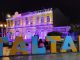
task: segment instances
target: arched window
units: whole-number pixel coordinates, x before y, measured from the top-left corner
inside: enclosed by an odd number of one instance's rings
[[[47,22],[50,22],[50,18],[51,17],[47,16]]]
[[[44,17],[41,17],[41,23],[44,23]]]

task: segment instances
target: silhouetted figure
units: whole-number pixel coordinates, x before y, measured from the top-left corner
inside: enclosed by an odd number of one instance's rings
[[[43,43],[42,39],[39,39],[38,44],[39,49],[40,48],[44,46],[44,41]]]

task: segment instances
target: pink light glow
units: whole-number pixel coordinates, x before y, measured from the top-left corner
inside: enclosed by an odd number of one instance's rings
[[[27,39],[27,36],[25,35],[24,39]]]

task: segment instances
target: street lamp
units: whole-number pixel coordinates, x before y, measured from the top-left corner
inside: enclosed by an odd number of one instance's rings
[[[1,29],[3,26],[3,24],[0,24]]]
[[[7,26],[5,23],[4,27],[6,28]]]
[[[7,14],[7,18],[10,18],[12,16],[9,14]]]

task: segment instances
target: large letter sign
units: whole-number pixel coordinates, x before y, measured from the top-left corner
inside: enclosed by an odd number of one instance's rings
[[[38,47],[38,36],[33,36],[32,39],[32,54],[39,54],[44,53],[42,54],[46,53],[46,51],[45,47],[39,48]]]
[[[48,39],[45,40],[49,40],[51,43],[51,53],[57,53],[57,50],[56,41],[60,41],[61,40],[60,36],[49,36],[45,37]]]
[[[27,49],[25,43],[22,38],[23,37],[16,37],[15,42],[13,44],[12,48],[10,52],[10,55],[15,55],[19,52],[21,52],[23,54],[28,54]],[[18,46],[19,45],[21,46]]]
[[[30,50],[29,50],[29,48],[26,46],[26,42],[25,43],[22,37],[18,37],[18,36],[15,38],[15,41],[13,42],[13,45],[12,48],[10,49],[10,52],[8,56],[10,55],[16,55],[17,53],[21,53],[21,54],[29,54],[29,52],[28,51],[30,51],[32,54],[46,54],[48,52],[46,51],[46,47],[45,46],[43,46],[39,48],[38,46],[38,40],[39,40],[39,37],[38,36],[32,36],[32,41],[30,43],[33,46],[30,48]],[[60,52],[67,52],[68,50],[72,50],[72,52],[77,52],[78,51],[78,49],[76,48],[77,46],[75,46],[75,44],[71,36],[66,36],[66,38],[64,38],[64,40],[62,40],[61,45],[63,46],[61,48],[59,48],[60,49]],[[51,50],[50,51],[51,51],[51,53],[57,53],[58,51],[57,51],[57,48],[58,48],[56,43],[59,41],[60,42],[61,41],[61,36],[46,36],[46,41],[50,41],[52,43],[50,44],[50,48]],[[3,54],[3,49],[4,47],[3,47],[3,43],[8,43],[9,42],[7,37],[0,37],[0,56],[3,56],[4,54]],[[79,45],[79,51],[80,51],[80,36],[77,37],[79,38],[79,41],[78,41],[79,43],[77,43]],[[62,43],[63,42],[63,44]],[[29,43],[28,43],[29,44]],[[43,44],[42,45],[43,45]]]
[[[0,38],[0,56],[4,55],[3,54],[3,41],[1,36]]]
[[[77,50],[71,37],[72,36],[66,36],[65,40],[63,44],[61,52],[65,52],[70,49],[74,52],[77,52]]]

